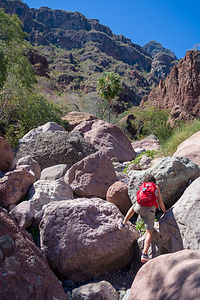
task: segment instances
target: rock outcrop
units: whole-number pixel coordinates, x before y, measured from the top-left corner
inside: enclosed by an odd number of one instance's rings
[[[88,198],[78,198],[76,201],[72,200],[51,203],[45,210],[40,226],[41,247],[45,254],[52,269],[66,278],[77,282],[90,280],[95,276],[102,274],[108,271],[125,267],[129,264],[134,254],[133,245],[134,240],[139,236],[134,226],[130,224],[120,230],[117,224],[123,220],[123,216],[115,205],[98,198],[86,199]]]
[[[191,119],[200,116],[199,103],[200,105],[200,52],[191,50],[186,53],[185,58],[180,60],[178,64],[174,66],[172,70],[168,76],[165,81],[160,80],[159,86],[152,90],[150,94],[144,98],[141,104],[148,100],[151,104],[158,107],[162,109],[167,108],[172,109],[177,104],[181,109],[187,113],[185,115],[188,120],[188,115],[191,115]],[[184,118],[184,114],[182,114],[183,119]]]
[[[49,78],[49,65],[47,60],[46,57],[42,56],[38,51],[34,49],[30,49],[28,53],[26,55],[28,59],[33,66],[35,73],[39,76],[43,76]]]
[[[101,120],[94,120],[92,121],[87,121],[83,122],[79,125],[74,128],[73,132],[79,132],[83,134],[85,139],[89,140],[92,145],[96,147],[100,151],[105,153],[114,161],[127,161],[131,160],[135,158],[135,153],[131,145],[131,143],[127,137],[120,128],[116,126]]]
[[[43,300],[52,299],[67,300],[68,298],[58,280],[51,270],[42,251],[35,245],[26,232],[17,225],[4,209],[0,208],[0,281],[1,285],[0,292],[0,299],[8,300],[15,299],[28,299]]]
[[[152,260],[147,263],[140,269],[135,278],[132,285],[129,300],[150,300],[154,299],[159,300],[175,300],[179,299],[184,300],[191,300],[200,298],[199,284],[200,280],[200,275],[199,271],[200,265],[200,251],[185,250],[170,254],[162,255]]]

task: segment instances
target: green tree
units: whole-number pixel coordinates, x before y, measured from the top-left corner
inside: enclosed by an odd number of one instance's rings
[[[15,14],[11,16],[7,14],[0,8],[0,120],[3,119],[13,106],[14,104],[13,100],[14,96],[18,91],[22,92],[23,89],[30,90],[35,82],[37,81],[30,63],[24,53],[31,47],[29,43],[25,40],[25,35],[21,27],[21,22]]]
[[[99,94],[99,96],[107,101],[108,113],[108,117],[110,123],[110,110],[113,99],[120,93],[121,89],[121,81],[119,75],[114,73],[115,72],[104,72],[102,76],[99,77],[97,84],[97,91]]]

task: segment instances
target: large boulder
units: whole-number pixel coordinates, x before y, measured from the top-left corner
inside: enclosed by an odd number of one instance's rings
[[[111,185],[107,191],[106,196],[106,200],[116,205],[123,214],[126,215],[127,212],[132,205],[130,198],[128,194],[128,185],[120,181],[116,181],[113,185]]]
[[[14,162],[14,157],[12,149],[9,144],[4,138],[0,136],[0,171],[1,171],[5,172],[10,170],[13,166]]]
[[[20,139],[20,142],[25,142],[30,141],[30,140],[35,138],[38,135],[42,133],[43,134],[45,134],[49,132],[62,131],[66,130],[61,126],[54,122],[47,122],[47,123],[43,125],[36,128],[34,128],[24,135],[23,138]]]
[[[150,300],[154,299],[159,300],[189,300],[200,299],[200,291],[199,287],[200,279],[200,274],[199,270],[200,266],[200,251],[187,250],[183,250],[172,254],[165,254],[151,260],[143,266],[138,272],[133,282],[130,295],[129,300]]]
[[[35,245],[24,230],[18,226],[14,220],[10,218],[9,214],[4,209],[0,208],[0,281],[1,285],[0,292],[0,299],[8,300],[15,299],[24,299],[47,300],[53,299],[68,300],[61,285],[56,277],[51,270],[42,251]]]
[[[97,300],[103,300],[101,299],[110,300],[118,300],[119,298],[119,296],[116,290],[115,289],[109,282],[105,281],[99,281],[101,282],[91,283],[87,284],[74,289],[73,288],[72,295],[72,300]]]
[[[42,170],[48,167],[59,164],[67,164],[71,166],[78,161],[82,159],[90,154],[95,152],[97,150],[89,142],[85,141],[83,137],[78,133],[69,133],[65,131],[57,131],[53,132],[49,131],[46,133],[41,133],[30,139],[21,141],[18,146],[16,153],[16,160],[17,160],[24,156],[29,155],[38,162]]]
[[[135,153],[133,149],[129,140],[119,127],[101,120],[94,120],[92,121],[86,121],[75,127],[73,131],[77,131],[83,133],[85,138],[87,138],[91,143],[93,145],[99,150],[106,153],[113,161],[127,161],[135,159]]]
[[[58,201],[72,199],[74,198],[73,193],[73,191],[69,184],[67,184],[64,180],[60,179],[61,180],[40,180],[36,181],[30,189],[28,195],[29,200],[32,203],[35,210],[38,211],[42,210],[43,206],[47,204],[52,201]]]
[[[13,171],[7,172],[0,180],[0,206],[7,208],[11,204],[15,204],[19,202],[23,197],[25,197],[30,187],[35,181],[35,176],[22,167],[18,166],[20,167],[17,168]]]
[[[185,191],[181,198],[177,201],[173,207],[169,209],[166,215],[162,217],[159,221],[159,227],[155,233],[154,231],[154,241],[161,254],[163,250],[169,252],[174,252],[179,250],[186,249],[198,250],[200,247],[200,226],[199,222],[200,200],[200,177],[191,183],[191,184]]]
[[[200,166],[200,131],[198,131],[198,132],[194,134],[179,145],[176,151],[173,155],[179,157],[185,157],[189,159],[194,163]]]
[[[97,117],[91,114],[90,114],[83,112],[73,111],[71,112],[70,112],[62,118],[64,120],[68,122],[69,124],[69,129],[70,131],[74,129],[76,126],[85,121],[96,120],[97,118]]]
[[[64,178],[67,183],[71,186],[74,192],[77,196],[86,197],[94,196],[99,197],[105,199],[108,188],[116,181],[118,181],[114,168],[110,159],[105,153],[99,151],[94,153],[73,165],[67,172]]]
[[[161,191],[162,196],[163,200],[167,207],[171,207],[180,197],[189,184],[198,177],[200,176],[200,169],[197,165],[192,163],[189,159],[185,158],[173,157],[166,157],[161,159],[152,167],[144,171],[132,171],[129,173],[130,179],[128,187],[128,193],[133,204],[136,200],[136,193],[138,189],[140,184],[145,181],[151,181],[152,178],[155,178],[158,185]]]
[[[36,180],[39,180],[41,175],[41,170],[39,165],[37,161],[33,159],[30,155],[26,155],[28,156],[22,157],[22,158],[18,160],[17,165],[17,166],[21,166],[22,164],[22,166],[27,165],[31,168],[30,169],[34,174],[36,178]]]
[[[40,226],[41,247],[45,254],[52,269],[64,277],[76,282],[89,280],[96,276],[112,270],[122,268],[128,265],[133,257],[134,253],[133,247],[133,243],[138,237],[138,233],[134,226],[130,223],[125,227],[120,230],[117,223],[122,222],[123,216],[115,205],[98,198],[78,198],[75,200],[53,202],[45,208],[43,217]]]

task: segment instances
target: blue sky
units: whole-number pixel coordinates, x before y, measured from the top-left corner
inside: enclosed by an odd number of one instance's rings
[[[77,11],[89,18],[99,19],[100,23],[110,27],[113,33],[118,34],[122,34],[126,37],[131,39],[133,43],[135,43],[141,46],[152,40],[158,41],[165,47],[173,51],[178,58],[182,58],[188,49],[192,49],[195,44],[200,44],[200,0],[116,0],[39,0],[23,0],[30,8],[38,8],[42,6],[47,6],[53,9],[61,9],[69,11]]]

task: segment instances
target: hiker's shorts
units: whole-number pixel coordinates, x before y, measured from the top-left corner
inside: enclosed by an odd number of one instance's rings
[[[156,209],[155,206],[149,207],[140,206],[137,202],[134,206],[133,204],[133,208],[136,213],[140,215],[143,220],[144,221],[146,230],[151,230],[152,232],[154,228],[155,212]]]

